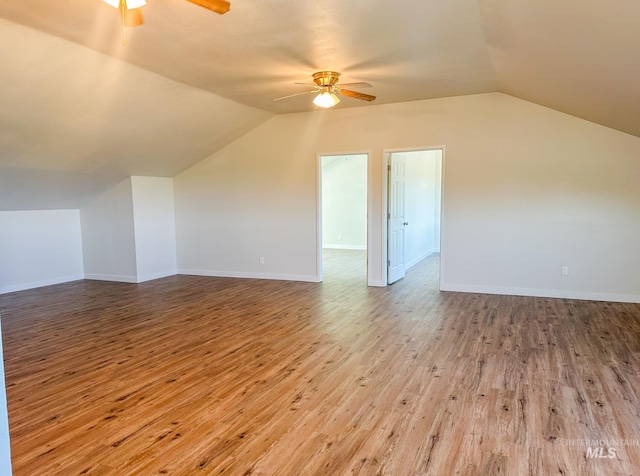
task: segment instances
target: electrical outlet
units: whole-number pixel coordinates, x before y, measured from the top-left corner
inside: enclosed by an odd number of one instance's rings
[[[569,267],[565,265],[563,267],[562,265],[561,272],[562,276],[568,276],[569,274]]]
[[[264,265],[265,263],[264,257],[260,256],[259,259],[259,263],[260,265]]]

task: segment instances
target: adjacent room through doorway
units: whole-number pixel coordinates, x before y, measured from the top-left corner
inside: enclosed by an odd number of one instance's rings
[[[322,244],[320,266],[321,276],[325,282],[349,282],[366,284],[367,280],[367,170],[368,154],[351,154],[349,155],[338,155],[320,156],[321,184],[321,236]]]
[[[433,271],[435,266],[439,275],[441,203],[442,148],[422,150],[386,152],[387,169],[387,283],[391,284],[405,277],[405,272],[419,263]]]

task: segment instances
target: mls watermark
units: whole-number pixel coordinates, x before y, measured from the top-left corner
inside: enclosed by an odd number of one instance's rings
[[[584,439],[567,439],[565,443],[569,446],[573,446],[586,448],[586,459],[615,459],[624,448],[633,447],[640,448],[640,439],[611,438],[597,439],[586,438]]]

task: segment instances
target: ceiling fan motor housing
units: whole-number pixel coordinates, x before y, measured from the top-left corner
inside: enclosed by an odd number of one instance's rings
[[[313,80],[317,85],[322,87],[327,86],[333,86],[337,83],[339,79],[340,73],[335,72],[331,71],[321,71],[313,74]]]

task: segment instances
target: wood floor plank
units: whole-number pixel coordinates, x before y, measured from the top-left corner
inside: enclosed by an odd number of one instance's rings
[[[80,281],[0,296],[13,467],[15,475],[152,475],[156,474],[307,475],[359,474],[364,475],[639,475],[640,459],[640,305],[526,297],[437,292],[438,256],[430,257],[408,271],[406,278],[388,288],[367,288],[365,251],[330,250],[326,256],[323,284],[176,276],[141,284]]]

